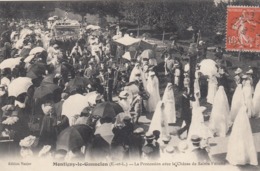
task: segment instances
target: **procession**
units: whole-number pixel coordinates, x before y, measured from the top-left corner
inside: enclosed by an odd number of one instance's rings
[[[138,33],[124,29],[118,24],[107,26],[85,23],[70,18],[68,12],[49,16],[46,20],[8,19],[6,29],[1,32],[0,68],[1,72],[0,89],[0,152],[1,158],[33,159],[50,159],[54,161],[84,161],[88,162],[127,161],[141,161],[145,162],[168,161],[212,163],[212,162],[241,167],[248,166],[259,169],[260,135],[260,91],[259,58],[242,62],[237,57],[229,56],[228,49],[239,49],[239,58],[243,48],[259,53],[259,47],[253,44],[252,34],[246,34],[249,28],[259,28],[260,21],[249,19],[249,12],[242,8],[241,16],[236,22],[232,21],[229,28],[239,41],[233,46],[226,44],[226,48],[215,45],[209,45],[203,36],[203,30],[199,30],[189,25],[186,31],[190,36],[185,44],[175,36],[171,36],[168,41],[151,39],[151,35]],[[229,16],[233,15],[230,7]],[[256,17],[260,12],[255,12]]]

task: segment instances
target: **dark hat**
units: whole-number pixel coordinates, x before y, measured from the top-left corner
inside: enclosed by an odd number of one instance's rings
[[[131,120],[131,117],[129,116],[125,116],[123,119],[123,121],[127,121]]]
[[[171,139],[171,137],[169,136],[163,136],[162,139],[163,142],[169,142]]]
[[[155,137],[153,133],[149,132],[147,132],[145,136],[145,139],[154,139]]]
[[[199,144],[201,140],[201,138],[197,135],[192,135],[191,138],[192,143],[195,144]]]

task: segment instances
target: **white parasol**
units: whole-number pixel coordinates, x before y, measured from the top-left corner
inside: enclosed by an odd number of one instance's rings
[[[199,65],[200,65],[200,72],[204,75],[213,76],[211,75],[216,75],[218,72],[217,64],[214,60],[210,59],[204,59],[204,61],[203,59]]]
[[[18,57],[16,58],[9,58],[1,62],[0,67],[0,69],[9,68],[11,68],[12,71],[14,67],[19,64],[22,58],[23,57]]]
[[[9,96],[13,96],[17,97],[19,95],[23,93],[26,93],[29,87],[33,85],[32,80],[31,82],[31,78],[25,77],[19,77],[15,79],[11,81],[11,82],[8,86],[8,94]]]
[[[62,108],[62,115],[64,115],[68,117],[69,118],[74,117],[76,115],[80,115],[80,114],[84,108],[90,106],[88,98],[85,98],[87,97],[80,94],[74,94],[76,95],[71,95],[69,98],[64,101]]]
[[[33,48],[30,52],[29,55],[34,55],[38,53],[40,53],[44,51],[45,51],[45,49],[41,47],[37,47]]]
[[[96,101],[97,99],[100,95],[98,92],[94,91],[93,92],[87,93],[85,96],[86,99],[88,103],[90,103],[92,105],[96,105]]]

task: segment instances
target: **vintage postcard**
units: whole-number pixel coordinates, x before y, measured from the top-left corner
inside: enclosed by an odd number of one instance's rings
[[[84,0],[80,1],[0,1],[0,171],[69,170],[180,170],[217,171],[221,170],[248,171],[260,170],[260,80],[260,15],[259,0],[130,0]]]

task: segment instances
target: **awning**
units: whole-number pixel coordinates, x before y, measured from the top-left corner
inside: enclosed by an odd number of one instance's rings
[[[116,40],[114,40],[115,42],[124,46],[130,46],[138,43],[142,41],[139,39],[134,38],[127,35],[125,35],[125,36]]]

